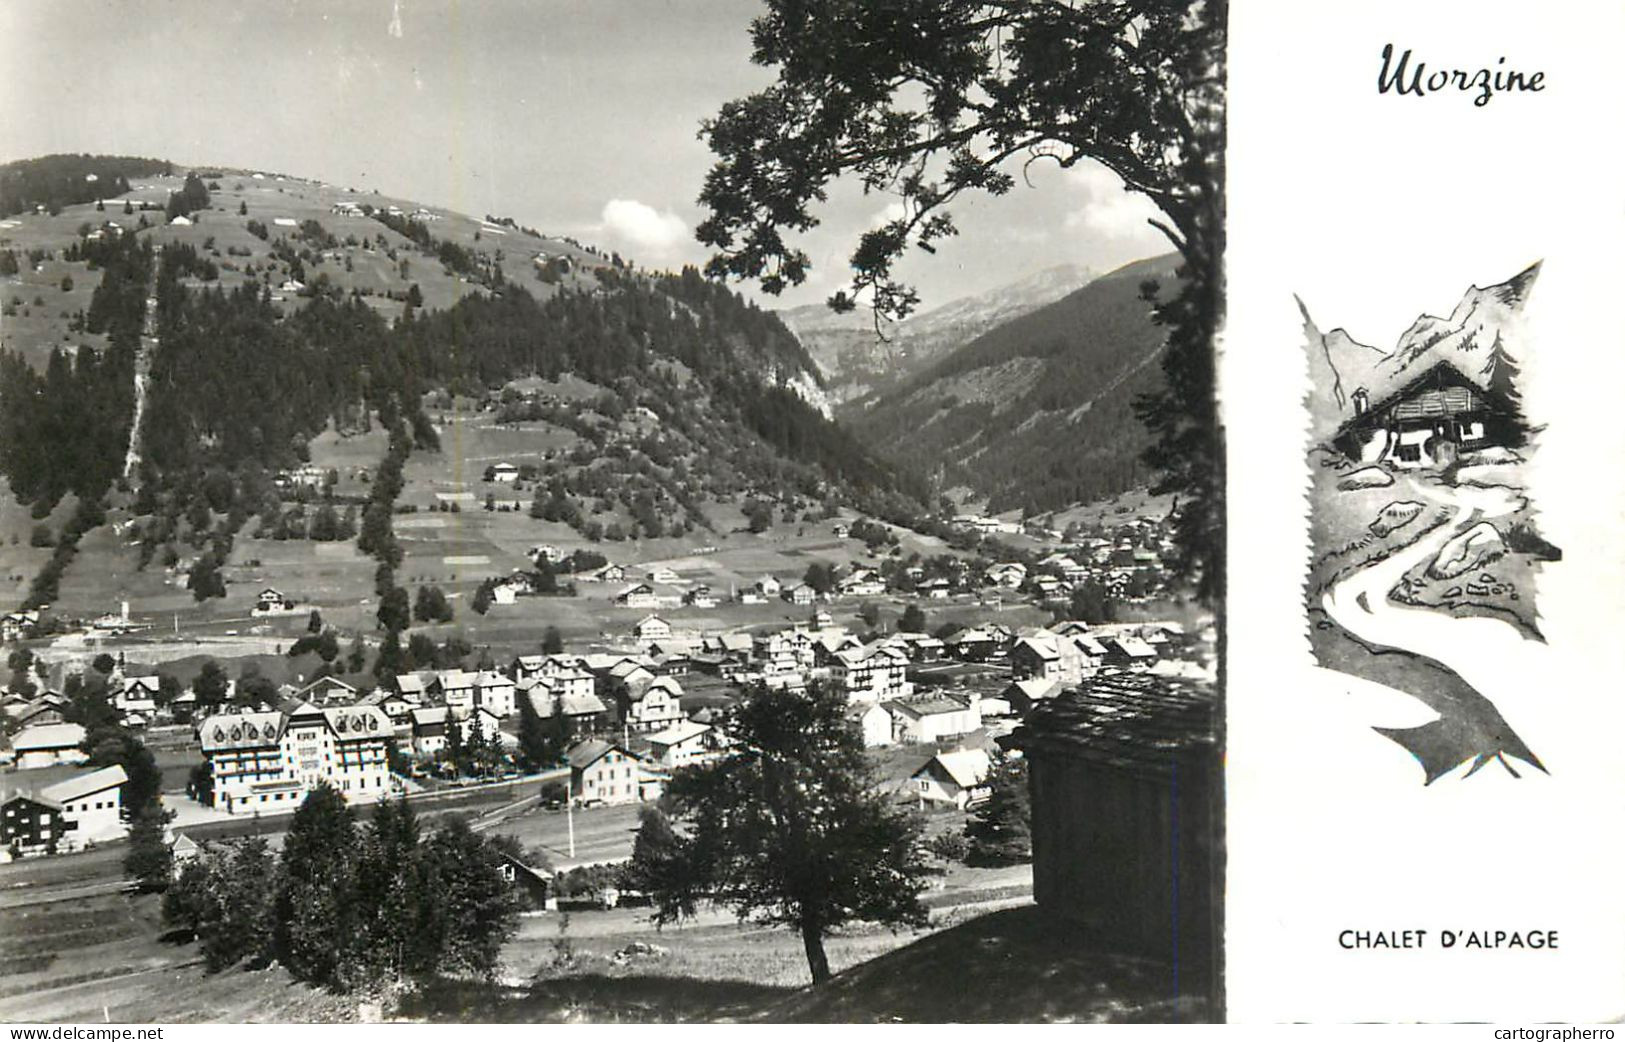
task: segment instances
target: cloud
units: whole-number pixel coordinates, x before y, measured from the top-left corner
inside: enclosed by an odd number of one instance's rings
[[[1127,191],[1119,177],[1098,163],[1089,162],[1070,169],[1067,174],[1070,192],[1082,199],[1065,217],[1067,229],[1107,239],[1151,244],[1162,243],[1162,236],[1146,222],[1160,216],[1160,212],[1144,195]]]
[[[691,237],[688,225],[682,218],[668,210],[663,212],[636,200],[612,199],[603,208],[600,219],[603,232],[631,250],[640,259],[646,255],[652,260],[662,259],[690,244]]]
[[[871,216],[869,228],[877,230],[892,222],[905,219],[909,214],[902,201],[892,201]]]

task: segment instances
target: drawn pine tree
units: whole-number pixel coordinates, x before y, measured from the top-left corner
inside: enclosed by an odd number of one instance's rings
[[[1501,333],[1498,331],[1482,373],[1488,377],[1487,390],[1491,396],[1506,404],[1508,412],[1501,424],[1504,434],[1505,445],[1515,448],[1524,445],[1531,431],[1523,414],[1521,395],[1517,388],[1517,380],[1520,374],[1519,366],[1506,350]]]

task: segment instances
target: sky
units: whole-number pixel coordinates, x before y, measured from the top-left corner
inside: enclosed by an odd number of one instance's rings
[[[135,154],[190,164],[260,169],[320,180],[473,214],[508,216],[548,234],[573,235],[654,268],[704,262],[707,254],[692,233],[705,214],[695,201],[712,158],[696,132],[724,102],[769,85],[772,71],[751,65],[748,27],[760,0],[262,0],[208,3],[172,0],[8,0],[0,6],[0,87],[7,102],[0,126],[0,161],[60,152]],[[1062,171],[1046,163],[1029,171],[1032,182],[999,199],[967,198],[952,209],[962,233],[932,256],[915,253],[898,270],[920,289],[927,308],[1067,262],[1100,272],[1167,250],[1166,241],[1145,224],[1151,205],[1124,192],[1115,176],[1093,164]],[[823,223],[800,242],[814,260],[812,278],[777,302],[786,306],[821,300],[841,285],[856,237],[882,219],[896,200],[838,185],[818,213]]]

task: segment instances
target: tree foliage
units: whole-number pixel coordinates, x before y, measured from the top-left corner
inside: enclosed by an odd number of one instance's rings
[[[1155,438],[1146,460],[1161,473],[1156,488],[1183,493],[1182,564],[1209,597],[1222,586],[1222,471],[1213,382],[1212,339],[1220,314],[1223,237],[1223,68],[1227,11],[1225,0],[1098,0],[1073,5],[1034,0],[942,4],[937,0],[769,0],[767,12],[752,22],[753,62],[776,70],[776,81],[754,95],[728,102],[702,131],[717,158],[699,199],[710,210],[697,235],[715,250],[707,274],[757,279],[770,294],[805,281],[812,262],[793,240],[819,223],[814,210],[837,180],[856,180],[866,191],[895,193],[902,201],[902,215],[862,235],[851,256],[852,286],[830,297],[837,311],[866,299],[880,317],[901,318],[916,309],[919,293],[895,279],[893,265],[911,245],[927,250],[956,230],[948,206],[965,191],[1007,194],[1028,165],[1047,160],[1065,168],[1087,161],[1100,163],[1153,202],[1167,219],[1154,221],[1182,256],[1181,290],[1156,304],[1156,319],[1169,330],[1164,389],[1146,396],[1137,410]]]
[[[831,975],[822,942],[830,931],[856,919],[896,926],[923,924],[927,913],[918,898],[927,876],[919,820],[893,805],[879,790],[860,737],[845,719],[846,702],[838,693],[816,688],[805,694],[758,689],[738,707],[730,729],[739,745],[725,758],[676,772],[667,793],[681,837],[675,844],[664,841],[657,868],[645,877],[661,923],[692,915],[703,900],[731,907],[741,918],[794,929],[801,935],[814,983],[822,983]]]
[[[1032,858],[1031,810],[1026,759],[1021,758],[1007,759],[995,766],[988,779],[989,797],[977,807],[965,825],[964,834],[969,843],[968,858],[972,864],[1001,865],[1027,862]]]

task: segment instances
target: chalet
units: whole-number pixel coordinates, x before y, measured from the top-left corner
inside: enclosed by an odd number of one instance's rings
[[[990,792],[986,780],[992,765],[988,753],[978,748],[938,753],[913,773],[909,779],[910,790],[920,803],[950,804],[962,810],[986,799]]]
[[[894,732],[900,740],[906,743],[931,743],[971,733],[982,726],[978,696],[972,692],[966,700],[944,694],[927,695],[885,703],[894,718]]]
[[[439,675],[431,671],[420,671],[400,674],[395,677],[396,689],[406,701],[419,704],[427,702],[438,696],[440,689]]]
[[[928,663],[940,661],[946,657],[946,645],[942,640],[924,633],[899,632],[890,639],[906,653],[912,663]]]
[[[621,804],[639,801],[644,798],[644,763],[642,757],[618,743],[597,739],[588,739],[571,747],[566,756],[571,771],[570,794],[572,799],[583,804]]]
[[[11,792],[0,805],[0,847],[15,847],[23,854],[64,852],[83,849],[91,844],[122,838],[127,830],[121,820],[122,788],[128,779],[122,765],[114,765],[77,775],[36,790],[19,790]]]
[[[1094,672],[1100,664],[1100,659],[1090,655],[1078,641],[1047,631],[1040,631],[1016,641],[1008,654],[1014,679],[1038,679],[1074,685]]]
[[[971,627],[961,630],[948,637],[945,642],[950,655],[957,660],[969,662],[981,662],[995,657],[1000,649],[1001,643],[995,634],[983,627]]]
[[[501,720],[488,710],[481,708],[476,708],[464,715],[453,713],[447,726],[456,726],[465,745],[472,743],[476,737],[488,741],[495,735],[500,741],[502,734],[500,726]]]
[[[772,598],[780,595],[783,586],[773,575],[769,574],[761,577],[754,585],[755,591],[765,598]]]
[[[530,864],[520,857],[499,848],[495,848],[499,861],[498,871],[502,879],[522,895],[522,905],[534,909],[557,909],[557,899],[553,892],[554,873],[544,867]]]
[[[614,597],[614,603],[620,607],[643,609],[651,609],[659,606],[658,596],[652,586],[645,583],[638,583],[624,589]]]
[[[664,619],[657,615],[650,614],[634,624],[632,631],[634,639],[641,641],[656,641],[670,638],[672,634],[671,625]]]
[[[656,732],[681,722],[687,718],[681,708],[682,686],[675,678],[650,676],[648,680],[639,679],[621,686],[614,694],[619,720],[626,729],[634,733]]]
[[[836,585],[839,593],[844,596],[875,596],[885,593],[885,583],[873,569],[859,568],[838,580]]]
[[[916,586],[916,591],[929,599],[935,599],[940,600],[949,598],[952,591],[952,585],[948,579],[939,577],[920,581]]]
[[[1139,637],[1125,634],[1109,638],[1104,642],[1107,652],[1103,664],[1119,669],[1138,670],[1148,669],[1158,658],[1156,649]]]
[[[1212,885],[1216,833],[1214,813],[1223,771],[1216,741],[1217,702],[1212,686],[1141,673],[1092,678],[1084,688],[1042,703],[1002,745],[1022,751],[1028,763],[1032,810],[1034,900],[1045,914],[1077,924],[1080,943],[1106,950],[1134,953],[1178,965],[1199,990],[1210,970],[1221,934]]]
[[[512,716],[515,711],[515,697],[516,687],[515,682],[500,672],[485,670],[476,674],[475,683],[475,700],[478,708],[490,713],[500,720]]]
[[[412,750],[416,755],[428,757],[436,755],[446,747],[446,731],[450,714],[445,706],[426,706],[411,710]]]
[[[742,663],[748,661],[752,655],[754,641],[750,633],[723,633],[714,638],[714,652],[735,661]]]
[[[691,589],[683,595],[683,604],[690,607],[704,609],[710,609],[718,607],[718,601],[709,586],[701,584]]]
[[[290,700],[300,703],[308,702],[319,707],[347,705],[355,704],[360,698],[360,693],[355,687],[331,676],[319,678],[291,692]]]
[[[1068,688],[1058,680],[1046,679],[1022,679],[1014,681],[1003,690],[999,696],[1015,713],[1024,715],[1031,711],[1034,706],[1057,697]]]
[[[999,562],[988,567],[984,572],[984,577],[989,584],[1012,589],[1018,588],[1025,582],[1027,574],[1027,567],[1019,562]]]
[[[891,713],[883,706],[876,702],[859,702],[851,705],[846,711],[846,719],[858,729],[866,749],[893,745],[893,719]]]
[[[665,767],[671,769],[701,762],[714,756],[718,747],[718,737],[712,726],[687,720],[647,735],[651,757]]]
[[[878,644],[837,652],[831,664],[831,679],[845,694],[849,701],[868,701],[875,702],[902,698],[912,693],[912,686],[906,679],[908,658],[901,650]]]
[[[151,722],[157,711],[156,699],[159,689],[159,678],[155,675],[127,677],[114,690],[112,703],[125,723],[138,725]]]
[[[539,565],[544,562],[554,564],[562,562],[564,554],[557,546],[550,544],[541,544],[530,548],[527,554],[533,562]]]
[[[832,532],[835,537],[839,539],[844,539],[849,537],[851,532],[851,526],[844,522],[836,522],[832,527]]]
[[[613,563],[608,563],[601,567],[580,576],[586,581],[609,582],[621,582],[625,580],[626,574],[624,567]]]
[[[78,723],[52,723],[26,726],[11,737],[17,768],[21,770],[65,764],[79,764],[88,759],[88,754],[80,747],[86,736],[85,728]]]
[[[460,669],[449,669],[439,672],[439,682],[440,696],[444,704],[462,716],[472,711],[476,703],[476,690],[478,679],[478,674]]]
[[[59,725],[67,723],[65,713],[70,703],[64,696],[51,692],[47,692],[37,698],[20,703],[9,710],[8,714],[19,729],[44,725]]]
[[[649,570],[645,575],[645,579],[652,583],[671,585],[681,583],[682,579],[675,571],[668,567],[660,566]]]
[[[817,598],[817,594],[813,587],[803,582],[798,582],[781,589],[780,595],[782,599],[798,606],[805,606],[813,604]]]
[[[812,614],[811,619],[811,625],[814,630],[823,630],[832,627],[834,622],[832,614],[827,609],[821,608],[816,608]]]
[[[7,613],[0,617],[0,642],[13,642],[21,640],[31,635],[39,620],[38,610],[28,610]]]
[[[609,719],[609,709],[599,697],[590,691],[583,693],[562,691],[556,692],[543,686],[532,687],[526,695],[539,716],[545,720],[553,717],[555,713],[562,713],[569,721],[575,734],[591,734],[603,728]]]
[[[295,602],[273,588],[268,587],[260,592],[250,613],[255,616],[278,615],[290,613],[295,609]]]
[[[506,462],[499,462],[489,468],[489,480],[498,483],[516,483],[520,474],[519,468],[513,464]]]
[[[1418,375],[1405,371],[1378,374],[1371,384],[1354,389],[1349,399],[1354,414],[1342,424],[1332,439],[1335,446],[1352,460],[1367,464],[1385,463],[1401,468],[1444,467],[1465,455],[1489,446],[1507,444],[1516,424],[1516,411],[1504,392],[1492,383],[1493,364],[1471,376],[1448,361],[1440,360]]]

